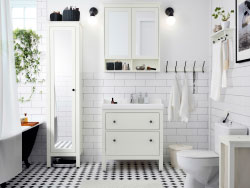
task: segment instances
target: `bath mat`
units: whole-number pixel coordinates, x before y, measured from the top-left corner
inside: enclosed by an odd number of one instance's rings
[[[82,183],[80,188],[162,188],[162,184],[161,181],[157,180],[84,180],[84,182]]]

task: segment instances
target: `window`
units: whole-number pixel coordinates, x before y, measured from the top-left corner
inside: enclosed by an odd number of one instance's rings
[[[35,1],[31,0],[24,1],[18,0],[13,0],[11,1],[12,13],[12,17],[13,29],[18,29],[16,28],[23,29],[29,29],[36,30],[36,6]]]

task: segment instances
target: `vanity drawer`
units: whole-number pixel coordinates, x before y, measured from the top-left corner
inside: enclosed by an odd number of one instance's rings
[[[155,155],[159,155],[159,132],[106,132],[106,155],[113,155],[134,156],[141,156],[146,155],[150,156]]]
[[[155,130],[159,129],[159,113],[106,113],[106,129],[119,129],[117,130],[126,129],[124,130],[128,129],[133,130],[138,129],[151,130]]]

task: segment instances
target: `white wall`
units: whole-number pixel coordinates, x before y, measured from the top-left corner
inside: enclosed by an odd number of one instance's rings
[[[201,66],[204,59],[209,65],[209,10],[210,2],[206,0],[193,0],[185,1],[181,0],[167,1],[160,1],[162,5],[160,13],[160,19],[161,27],[160,31],[161,37],[161,51],[162,73],[103,73],[104,58],[103,21],[103,1],[99,0],[79,0],[75,1],[63,0],[38,0],[38,12],[40,21],[38,25],[40,32],[44,37],[44,45],[46,37],[46,20],[51,12],[60,10],[61,11],[67,6],[71,5],[79,7],[81,12],[81,20],[84,29],[83,54],[84,58],[83,67],[83,102],[82,106],[83,110],[82,118],[83,124],[83,152],[82,159],[85,161],[100,161],[101,157],[101,127],[101,105],[104,98],[128,98],[130,93],[148,92],[150,97],[159,98],[166,104],[169,96],[174,76],[174,73],[164,73],[165,61],[170,60],[169,66],[174,67],[176,60],[181,61],[179,65],[186,60],[188,61],[187,66],[191,68],[194,60],[198,61],[197,66]],[[191,114],[190,122],[186,124],[179,122],[167,122],[167,108],[164,112],[164,157],[167,158],[167,148],[169,144],[178,143],[185,143],[193,145],[196,148],[200,148],[204,149],[208,148],[208,73],[198,73],[197,88],[197,92],[194,96],[196,106],[196,110]],[[38,138],[32,156],[32,161],[44,161],[46,157],[44,128],[39,133]],[[165,22],[166,16],[164,12],[169,5],[175,9],[176,23],[173,27],[168,27]],[[93,6],[97,7],[99,11],[97,24],[93,26],[88,24],[89,10]],[[188,73],[190,89],[192,85],[192,74]],[[139,1],[137,2],[156,2],[155,1]],[[180,80],[184,74],[179,74]],[[29,110],[32,111],[32,105]]]
[[[250,77],[250,62],[243,63],[239,64],[235,63],[235,59],[230,65],[230,68],[228,72],[228,84],[230,86],[222,91],[222,100],[219,102],[212,102],[211,111],[211,119],[212,121],[211,126],[212,130],[211,131],[212,135],[211,140],[213,143],[213,127],[215,122],[221,121],[225,117],[227,112],[231,112],[229,118],[234,124],[244,125],[242,126],[250,127],[250,82],[249,83]],[[212,0],[212,12],[216,6],[221,6],[228,10],[235,9],[235,0],[222,0],[220,1],[216,0]],[[235,14],[230,19],[232,28],[235,28]],[[220,21],[212,20],[212,26]],[[235,48],[234,51],[234,56],[235,54]],[[212,28],[209,29],[212,30]]]
[[[205,0],[193,0],[185,1],[181,0],[169,1],[164,0],[156,1],[144,1],[140,0],[137,2],[161,2],[160,20],[161,28],[161,60],[163,64],[167,60],[173,61],[180,60],[187,60],[191,61],[198,60],[208,60],[208,51],[209,47],[208,45],[209,27],[208,23],[209,19],[208,9],[209,11],[209,1]],[[81,21],[84,27],[84,47],[83,51],[84,57],[84,64],[83,68],[84,72],[102,72],[104,63],[104,44],[103,35],[104,31],[103,18],[104,17],[103,10],[103,0],[83,0],[85,1],[77,0],[72,1],[66,0],[50,0],[48,3],[48,14],[56,10],[62,11],[66,6],[75,5],[80,8],[81,14]],[[166,18],[165,9],[170,6],[171,6],[175,9],[176,23],[174,27],[168,27],[165,21]],[[93,6],[95,6],[99,12],[97,16],[98,22],[96,25],[92,26],[88,24],[89,10]],[[116,0],[109,1],[110,2],[131,2],[131,0],[118,1]]]

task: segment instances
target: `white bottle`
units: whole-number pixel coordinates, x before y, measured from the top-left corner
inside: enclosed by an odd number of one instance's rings
[[[149,104],[149,98],[147,93],[146,92],[144,99],[144,104]]]
[[[140,104],[143,104],[144,102],[144,98],[142,97],[142,93],[140,93],[138,100],[139,105]]]

